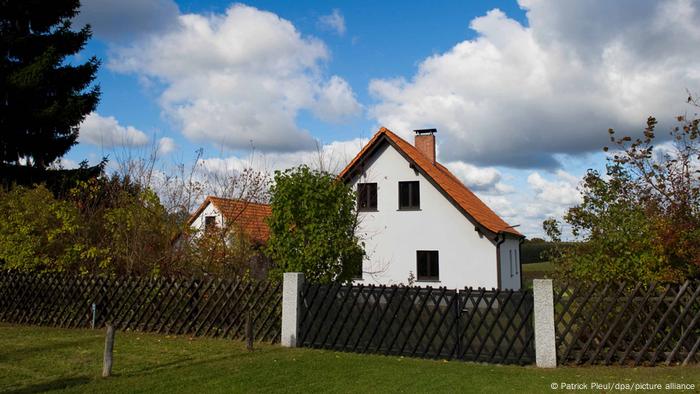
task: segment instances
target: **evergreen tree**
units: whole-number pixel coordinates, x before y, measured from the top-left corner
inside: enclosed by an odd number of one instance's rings
[[[99,60],[93,56],[85,63],[73,65],[70,57],[81,51],[91,36],[90,26],[86,26],[79,31],[71,31],[71,19],[77,15],[80,5],[79,0],[0,0],[0,98],[0,164],[18,164],[24,159],[26,163],[42,169],[64,154],[77,142],[79,124],[97,105],[100,93],[98,86],[91,86],[99,65]]]

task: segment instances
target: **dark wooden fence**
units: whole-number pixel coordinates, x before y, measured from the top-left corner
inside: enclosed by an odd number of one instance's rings
[[[450,290],[443,288],[319,285],[306,285],[302,295],[304,310],[302,314],[300,342],[303,346],[366,353],[452,359],[498,363],[513,363],[526,364],[534,361],[534,344],[531,318],[533,310],[532,292],[506,291],[478,289]]]
[[[554,296],[556,339],[559,364],[613,364],[653,365],[661,363],[668,365],[680,363],[685,364],[699,361],[698,348],[700,344],[700,281],[693,281],[681,285],[630,283],[580,283],[556,287]]]
[[[62,327],[91,327],[94,323],[97,328],[109,320],[117,329],[147,331],[180,335],[209,336],[229,338],[243,338],[248,314],[252,320],[255,340],[279,342],[281,315],[281,284],[243,279],[225,280],[209,278],[200,279],[140,278],[103,278],[51,273],[39,275],[2,271],[0,275],[0,321],[22,324],[32,324]],[[92,309],[93,303],[96,309],[94,315]]]
[[[476,289],[452,290],[442,288],[321,285],[306,284],[302,292],[301,332],[299,341],[303,346],[356,352],[501,363],[527,364],[534,362],[533,301],[532,292]],[[105,278],[52,273],[40,275],[0,271],[0,321],[62,327],[100,327],[109,320],[119,330],[135,330],[182,335],[244,338],[246,317],[252,318],[255,340],[278,342],[280,337],[281,283],[243,279]],[[559,364],[623,364],[644,365],[697,363],[700,359],[700,280],[677,285],[652,283],[593,283],[555,284],[554,299],[557,354]]]

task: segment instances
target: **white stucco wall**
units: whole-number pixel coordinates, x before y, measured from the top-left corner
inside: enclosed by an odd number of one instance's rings
[[[210,216],[216,216],[216,225],[223,228],[224,220],[223,216],[215,206],[210,202],[199,215],[193,221],[191,227],[200,231],[200,232],[204,231],[205,227],[205,217]]]
[[[520,241],[515,237],[511,236],[507,236],[504,242],[500,244],[500,257],[501,289],[512,289],[516,290],[520,289],[521,280],[520,263]]]
[[[365,242],[367,257],[363,267],[363,279],[355,283],[374,284],[406,284],[410,272],[417,276],[416,250],[439,250],[439,282],[415,282],[416,285],[437,287],[462,288],[466,286],[491,288],[498,286],[497,275],[497,255],[495,245],[475,231],[475,226],[424,177],[409,167],[409,162],[391,146],[387,145],[365,165],[365,172],[362,176],[352,180],[351,185],[356,188],[356,183],[377,182],[378,212],[361,212],[359,233]],[[418,180],[420,184],[420,211],[398,211],[398,182]]]

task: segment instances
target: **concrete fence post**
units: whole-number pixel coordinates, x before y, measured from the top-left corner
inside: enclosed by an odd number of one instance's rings
[[[553,285],[551,279],[533,279],[533,285],[534,307],[534,326],[535,342],[536,366],[542,368],[556,368],[556,348],[554,318]]]
[[[299,345],[298,340],[301,315],[301,293],[304,283],[304,277],[303,273],[284,273],[283,286],[282,314],[281,337],[281,345],[287,347],[295,347]]]

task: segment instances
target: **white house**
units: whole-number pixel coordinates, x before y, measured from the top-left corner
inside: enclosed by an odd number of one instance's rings
[[[261,249],[269,238],[270,233],[267,220],[271,214],[271,205],[250,202],[237,199],[230,199],[208,196],[195,212],[189,217],[188,224],[195,232],[192,239],[209,234],[223,234],[211,230],[224,229],[228,231],[235,231],[244,236],[251,242],[252,249],[256,251],[245,264],[250,276],[257,279],[263,279],[267,277],[267,273],[271,266],[271,261],[263,254]]]
[[[357,279],[356,283],[371,284],[407,284],[410,276],[415,279],[415,285],[454,288],[473,287],[521,289],[520,243],[525,237],[504,221],[447,169],[435,160],[435,129],[417,130],[413,146],[386,128],[381,128],[341,173],[340,177],[358,191],[359,233],[365,244],[367,257],[363,265],[362,277]]]
[[[271,207],[267,204],[256,203],[237,199],[232,199],[208,196],[198,208],[190,217],[187,224],[194,229],[206,232],[207,229],[217,227],[222,228],[228,226],[234,225],[246,235],[254,244],[261,245],[267,242],[269,235],[269,228],[266,222],[267,218],[271,215]]]

